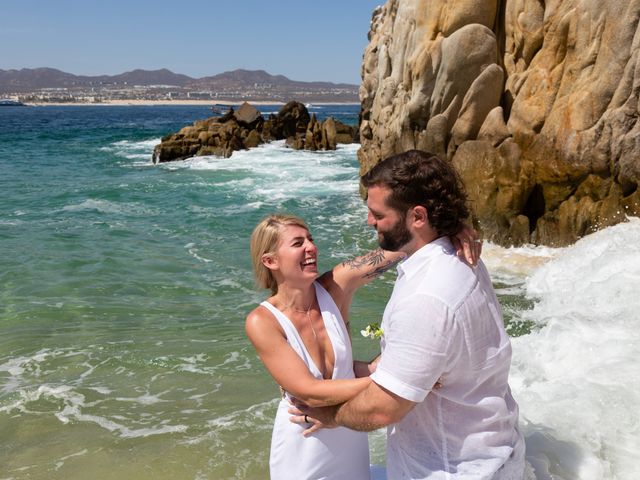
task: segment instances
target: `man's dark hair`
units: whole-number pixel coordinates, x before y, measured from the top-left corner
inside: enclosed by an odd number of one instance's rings
[[[458,232],[462,225],[463,220],[469,216],[469,210],[466,204],[467,197],[461,179],[451,164],[433,154],[417,150],[411,150],[387,158],[375,165],[371,170],[361,177],[362,187],[383,186],[389,188],[391,192],[387,199],[388,206],[394,208],[404,216],[409,208],[420,205],[426,208],[430,225],[442,236],[451,236]]]

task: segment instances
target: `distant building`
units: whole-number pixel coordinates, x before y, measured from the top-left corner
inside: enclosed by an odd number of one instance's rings
[[[212,97],[211,92],[206,91],[208,92],[189,92],[187,93],[187,97],[191,99],[211,99]]]

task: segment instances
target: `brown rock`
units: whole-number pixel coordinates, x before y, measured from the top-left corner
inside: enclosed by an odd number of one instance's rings
[[[251,130],[248,134],[244,140],[244,148],[248,149],[256,147],[262,143],[263,143],[260,135],[257,130]]]
[[[307,126],[311,120],[308,111],[304,105],[300,102],[292,101],[283,106],[274,119],[276,135],[276,139],[286,138],[294,136],[298,133],[303,133],[307,130]]]
[[[333,118],[327,118],[322,124],[322,144],[323,150],[336,150],[336,139],[337,131],[336,124]]]
[[[233,115],[239,124],[244,124],[245,126],[249,126],[254,124],[260,119],[262,119],[262,115],[257,108],[247,102],[244,102]]]
[[[640,42],[640,0],[565,0],[557,3],[540,0],[492,0],[430,1],[427,9],[422,0],[390,0],[374,13],[362,67],[360,139],[363,145],[358,155],[364,173],[380,159],[413,147],[428,150],[451,159],[467,182],[476,217],[489,239],[507,244],[531,242],[564,245],[599,228],[624,220],[625,215],[640,213],[638,205],[640,174]]]
[[[214,155],[228,157],[236,150],[253,148],[266,141],[286,139],[286,144],[296,149],[324,150],[335,149],[338,142],[351,143],[357,129],[335,121],[330,118],[321,123],[314,117],[310,118],[306,107],[299,102],[289,102],[277,114],[266,121],[255,107],[245,102],[235,111],[231,108],[224,116],[195,121],[192,125],[183,127],[179,132],[163,137],[161,143],[155,147],[153,157],[155,163],[184,159],[198,155]]]
[[[511,135],[504,121],[504,114],[502,106],[498,106],[490,111],[480,129],[477,136],[478,140],[486,140],[492,143],[495,148],[506,139],[510,137]]]

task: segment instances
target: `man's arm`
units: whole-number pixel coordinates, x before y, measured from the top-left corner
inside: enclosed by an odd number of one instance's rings
[[[369,386],[352,399],[338,406],[335,413],[335,423],[358,431],[372,431],[391,424],[399,422],[417,403],[405,399],[378,385],[372,381]]]
[[[342,426],[361,431],[372,431],[399,421],[417,404],[398,396],[372,381],[367,387],[352,399],[342,404],[329,407],[313,408],[303,404],[296,403],[296,408],[289,409],[289,413],[295,416],[290,419],[297,424],[305,421],[305,415],[313,421],[313,425],[304,432],[305,436],[321,428],[332,428],[338,426]]]
[[[448,306],[438,299],[430,295],[414,294],[403,298],[402,302],[395,305],[393,310],[394,320],[389,322],[385,331],[386,345],[375,373],[372,377],[373,381],[354,397],[339,405],[328,409],[306,409],[301,404],[299,409],[313,419],[317,418],[326,427],[341,425],[358,430],[370,431],[399,421],[418,403],[422,401],[436,386],[447,367],[453,349],[462,338]]]

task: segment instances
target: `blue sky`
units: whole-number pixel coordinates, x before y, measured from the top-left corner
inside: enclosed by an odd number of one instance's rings
[[[360,83],[360,67],[373,10],[385,0],[154,0],[3,0],[0,4],[0,69],[50,67],[81,75],[117,74],[137,68],[150,69],[165,68],[197,78],[240,68],[255,70],[261,69],[273,74],[282,74],[294,80],[343,82],[356,84]]]

